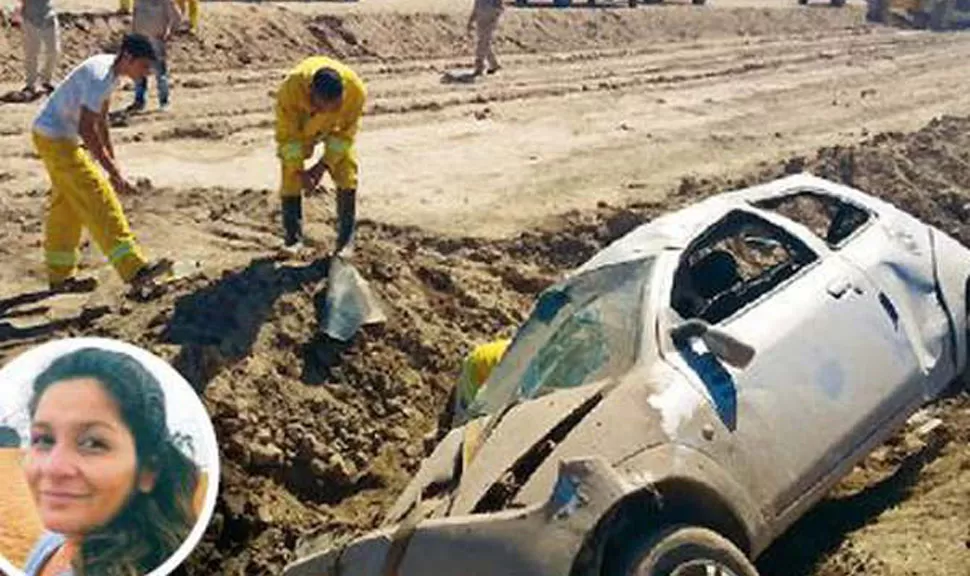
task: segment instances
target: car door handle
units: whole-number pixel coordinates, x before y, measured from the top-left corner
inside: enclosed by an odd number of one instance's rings
[[[862,285],[848,278],[839,278],[829,283],[827,287],[828,293],[837,300],[847,293],[850,289],[860,295],[866,293]]]
[[[852,288],[853,284],[848,278],[839,278],[829,283],[826,288],[828,293],[833,297],[837,299],[841,298],[842,296]]]

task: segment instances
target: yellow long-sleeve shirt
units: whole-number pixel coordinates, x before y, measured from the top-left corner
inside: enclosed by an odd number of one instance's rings
[[[283,194],[299,193],[300,181],[298,174],[303,168],[304,161],[312,155],[315,145],[323,140],[325,146],[324,161],[338,189],[357,189],[358,166],[355,141],[360,125],[366,97],[366,89],[361,79],[350,68],[336,60],[326,57],[316,56],[305,59],[289,73],[278,91],[276,106],[276,140],[284,174],[282,189]],[[343,84],[343,93],[341,107],[334,112],[314,113],[311,102],[311,87],[314,74],[323,67],[334,69],[340,76]]]
[[[500,362],[511,342],[511,339],[498,339],[475,347],[465,358],[458,384],[458,400],[460,409],[465,409],[472,403],[493,369]]]

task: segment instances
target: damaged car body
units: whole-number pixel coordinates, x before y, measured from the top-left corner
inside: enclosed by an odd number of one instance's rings
[[[472,406],[473,418],[444,437],[387,514],[384,527],[353,541],[302,551],[284,573],[289,576],[544,575],[757,576],[752,561],[866,455],[899,429],[909,416],[966,372],[969,252],[946,234],[867,194],[811,175],[797,175],[743,190],[719,195],[643,225],[610,245],[542,295]]]

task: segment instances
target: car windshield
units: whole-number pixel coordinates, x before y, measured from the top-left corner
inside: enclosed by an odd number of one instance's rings
[[[653,267],[653,258],[648,258],[603,267],[570,279],[549,288],[540,295],[528,320],[520,329],[508,351],[489,377],[469,409],[473,417],[496,414],[508,405],[558,389],[576,387],[621,375],[633,365],[639,345],[641,317],[645,288]]]

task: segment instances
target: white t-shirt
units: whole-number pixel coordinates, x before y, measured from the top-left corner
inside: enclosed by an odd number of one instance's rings
[[[45,103],[34,121],[33,129],[50,138],[77,140],[80,116],[82,106],[93,112],[100,112],[104,103],[117,84],[117,79],[111,68],[117,56],[110,54],[101,54],[89,58],[78,65],[69,74],[57,87]]]

